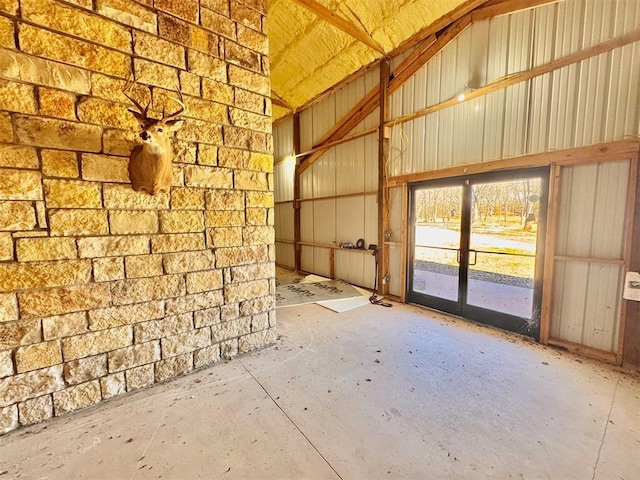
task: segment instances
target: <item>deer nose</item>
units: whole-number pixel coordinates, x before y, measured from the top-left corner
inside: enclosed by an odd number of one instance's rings
[[[144,131],[140,133],[140,137],[144,140],[147,140],[150,136],[148,132]]]

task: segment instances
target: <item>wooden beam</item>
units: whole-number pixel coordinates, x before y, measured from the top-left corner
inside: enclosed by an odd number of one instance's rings
[[[558,214],[560,187],[560,178],[561,168],[556,164],[552,164],[549,173],[549,186],[545,246],[544,252],[545,252],[543,272],[541,311],[539,341],[543,344],[547,345],[550,337],[550,331],[553,303],[553,275],[555,263],[554,259],[555,249],[556,232],[558,220]]]
[[[298,4],[306,8],[321,18],[334,26],[343,32],[347,34],[381,54],[386,55],[384,48],[368,34],[352,24],[331,10],[314,0],[296,0]]]
[[[534,8],[549,4],[561,2],[565,0],[503,0],[495,2],[488,2],[486,5],[476,9],[472,15],[473,22],[476,22],[503,15]]]
[[[314,152],[304,159],[301,163],[301,173],[308,168],[323,155],[326,146],[340,140],[344,137],[379,106],[380,86],[379,84],[370,91],[331,129],[323,136],[313,148]],[[470,17],[460,20],[452,25],[435,40],[427,39],[426,48],[420,48],[418,56],[411,55],[400,64],[396,69],[389,84],[389,93],[393,93],[409,78],[414,74],[429,60],[434,56],[469,25]]]
[[[367,191],[344,194],[324,196],[305,198],[297,199],[300,203],[316,201],[328,200],[332,200],[346,198],[360,197],[362,196],[377,195],[377,190],[373,191]]]
[[[487,2],[487,0],[469,0],[443,16],[401,44],[388,55],[392,58],[395,57],[418,45],[430,37],[434,35]]]
[[[288,109],[293,111],[294,109],[284,100],[274,92],[272,90],[271,95],[271,100],[272,104],[279,107]]]
[[[301,206],[298,200],[300,197],[300,173],[299,169],[300,165],[297,159],[294,171],[294,206],[294,263],[296,272],[301,269],[301,214],[300,210]],[[300,122],[299,113],[295,113],[293,117],[293,142],[294,154],[300,150]]]
[[[325,143],[320,146],[316,147],[301,153],[297,154],[296,157],[305,157],[314,153],[323,152],[335,146],[366,136],[378,133],[378,127],[374,127],[372,128],[347,137],[342,138],[342,139]]]
[[[427,38],[428,47],[424,49],[419,49],[417,55],[410,56],[398,66],[393,73],[393,77],[389,86],[389,93],[395,92],[410,78],[431,59],[468,27],[471,25],[471,16],[470,14],[463,17],[452,24],[441,34],[436,37],[435,41],[431,42]]]
[[[632,271],[631,267],[634,259],[633,244],[635,209],[638,192],[638,155],[636,154],[630,163],[629,174],[629,179],[627,193],[624,250],[623,254],[624,262],[623,272]],[[630,303],[636,303],[631,301],[622,300],[618,338],[618,342],[616,350],[617,356],[617,365],[622,366],[624,357],[624,350],[627,323],[627,319],[632,309],[628,308]]]
[[[517,157],[480,163],[458,166],[442,169],[396,176],[389,178],[388,183],[390,187],[399,186],[403,184],[442,178],[447,178],[499,170],[543,166],[555,163],[566,165],[592,162],[598,160],[614,158],[626,158],[638,152],[639,141],[637,138],[633,140],[624,140],[564,150],[545,152]]]
[[[611,39],[589,48],[575,52],[566,56],[543,65],[527,70],[508,75],[482,87],[465,94],[465,102],[534,78],[603,53],[640,40],[640,28],[628,33]],[[419,118],[453,106],[461,102],[456,96],[445,101],[394,119],[392,123],[395,125]]]
[[[445,16],[450,25],[433,39],[433,31],[429,30],[430,34],[419,38],[425,44],[401,63],[393,73],[389,86],[389,94],[395,92],[425,64],[469,26],[473,21],[473,9],[487,2],[476,0],[468,2],[458,9],[454,10],[450,16]],[[314,162],[322,156],[325,150],[331,146],[332,142],[337,142],[343,138],[377,108],[380,86],[378,85],[369,92],[336,124],[314,145],[312,153],[301,161],[301,173],[311,166]],[[521,0],[510,0],[493,6],[500,6],[498,11],[505,14],[510,12],[506,8],[522,9]],[[453,99],[438,105],[446,108],[455,104],[458,99]],[[475,98],[476,91],[468,95],[468,99]],[[432,112],[416,114],[416,118]],[[531,0],[535,3],[544,1],[542,0]],[[544,0],[548,4],[550,0]],[[417,42],[410,46],[416,46]]]
[[[548,344],[554,345],[565,349],[572,353],[602,361],[607,363],[616,364],[617,362],[616,354],[612,352],[607,352],[564,340],[553,338],[549,338]]]
[[[385,124],[387,120],[387,116],[389,101],[389,77],[390,65],[388,59],[384,59],[380,65],[380,78],[379,82],[380,88],[380,94],[378,102],[380,106],[379,110],[378,153],[378,184],[377,201],[378,213],[377,217],[378,221],[378,233],[377,244],[379,245],[377,259],[379,263],[378,267],[377,276],[378,291],[383,297],[388,291],[388,283],[386,280],[388,275],[389,265],[388,247],[384,245],[384,238],[385,232],[389,229],[388,206],[387,170],[386,170],[388,158],[389,140],[386,136],[386,131]]]
[[[640,302],[631,301],[625,300],[627,318],[631,320],[626,322],[624,330],[623,366],[632,368],[640,373]],[[637,168],[638,158],[637,154],[634,159],[636,163],[636,188],[634,193],[635,197],[634,218],[632,221],[631,235],[632,239],[629,245],[631,252],[630,260],[627,266],[627,271],[640,271],[640,169]]]
[[[400,247],[401,249],[401,289],[400,300],[402,303],[406,303],[407,297],[407,274],[408,252],[408,234],[410,226],[409,225],[409,192],[408,187],[405,183],[402,187],[402,204],[401,209],[402,213],[401,220],[402,224],[401,243]]]

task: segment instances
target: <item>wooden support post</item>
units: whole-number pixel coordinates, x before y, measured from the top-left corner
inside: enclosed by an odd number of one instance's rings
[[[388,92],[389,88],[389,74],[390,72],[389,61],[386,57],[380,64],[380,83],[379,112],[378,153],[378,193],[377,197],[378,209],[378,243],[379,253],[377,257],[379,264],[377,275],[378,291],[380,295],[384,295],[388,293],[388,285],[387,276],[389,269],[388,247],[385,244],[385,234],[389,228],[388,210],[389,210],[387,181],[387,170],[386,172],[389,144],[389,140],[387,137],[385,125],[387,118],[389,99]]]
[[[557,163],[553,163],[550,168],[546,234],[544,254],[545,253],[543,277],[543,285],[541,313],[540,336],[539,341],[543,344],[548,344],[550,335],[550,331],[552,310],[553,286],[553,274],[555,262],[555,244],[558,216],[561,168]]]
[[[402,184],[402,224],[401,247],[401,270],[402,274],[401,283],[401,290],[400,299],[402,303],[406,303],[407,291],[407,265],[409,256],[408,255],[408,229],[414,227],[409,225],[409,192],[407,184]]]
[[[627,271],[640,271],[640,173],[638,153],[631,159],[627,204],[626,243],[624,255],[625,261],[625,276]],[[620,334],[616,363],[640,371],[640,302],[623,300],[622,304]]]
[[[294,255],[295,271],[297,272],[301,270],[301,222],[300,209],[301,205],[300,200],[300,167],[299,160],[297,157],[294,173],[294,200],[293,204],[294,212]],[[299,113],[296,112],[293,116],[293,143],[294,155],[300,152],[300,122]]]

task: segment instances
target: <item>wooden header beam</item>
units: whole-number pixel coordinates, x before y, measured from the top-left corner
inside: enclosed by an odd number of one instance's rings
[[[605,159],[617,157],[621,158],[627,158],[638,152],[640,138],[630,139],[562,150],[545,152],[473,164],[461,165],[437,170],[393,176],[388,179],[388,187],[398,187],[405,184],[429,180],[477,174],[492,171],[543,166],[553,164],[564,165],[586,163],[601,159]]]
[[[343,18],[314,0],[296,0],[298,4],[308,9],[322,19],[326,21],[345,33],[371,48],[384,56],[386,54],[382,46],[369,35]]]

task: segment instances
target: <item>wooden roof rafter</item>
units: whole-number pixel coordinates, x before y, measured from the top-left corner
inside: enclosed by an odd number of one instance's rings
[[[335,27],[384,56],[387,55],[383,47],[368,34],[331,10],[314,0],[295,0],[300,5],[309,10],[323,20],[331,24]]]
[[[292,107],[272,90],[271,92],[271,96],[270,98],[273,105],[293,111],[294,111],[294,108]]]
[[[408,57],[393,71],[389,86],[389,95],[395,91],[410,78],[425,64],[468,27],[473,23],[496,16],[503,15],[552,3],[558,3],[565,0],[471,0],[456,9],[429,28],[425,29],[394,51],[393,55],[398,55],[409,48],[418,47],[414,53]],[[377,108],[379,99],[379,84],[369,92],[336,124],[314,145],[309,156],[297,155],[301,158],[299,172],[303,172],[322,156],[331,146],[339,144],[343,138]],[[431,30],[443,26],[443,20],[449,23],[437,31]]]

